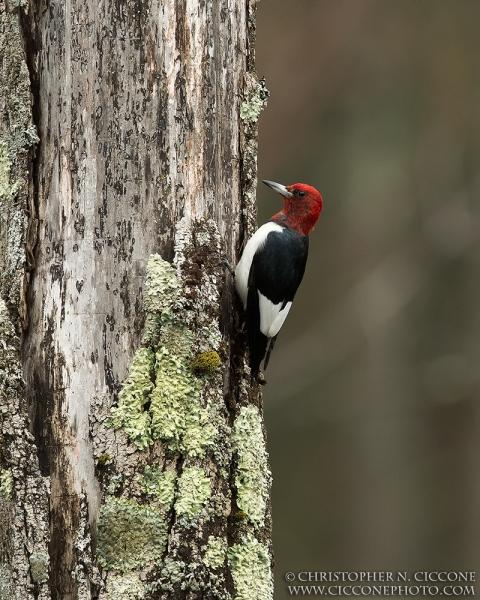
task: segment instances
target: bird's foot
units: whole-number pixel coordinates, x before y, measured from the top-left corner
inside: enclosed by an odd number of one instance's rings
[[[263,386],[264,385],[267,383],[267,380],[266,380],[262,371],[259,371],[256,377],[256,379],[257,383]]]

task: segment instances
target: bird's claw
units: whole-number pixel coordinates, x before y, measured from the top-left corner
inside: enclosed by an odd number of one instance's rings
[[[264,385],[267,383],[267,380],[266,380],[262,371],[259,371],[256,378],[257,383],[263,386]]]
[[[227,259],[226,256],[222,255],[221,254],[221,259],[224,264],[227,268],[233,278],[235,278],[235,271]]]

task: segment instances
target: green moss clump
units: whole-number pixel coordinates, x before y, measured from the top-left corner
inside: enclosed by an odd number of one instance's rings
[[[124,383],[120,392],[118,406],[111,409],[110,425],[117,429],[123,426],[127,436],[135,442],[140,449],[145,449],[152,441],[150,427],[150,417],[148,411],[144,411],[144,406],[150,399],[150,394],[154,386],[152,379],[154,364],[154,354],[150,348],[139,348],[135,353],[130,374]]]
[[[265,516],[266,504],[268,498],[271,475],[268,466],[268,455],[266,451],[260,415],[257,407],[251,405],[242,408],[234,423],[232,434],[233,449],[237,452],[238,457],[237,466],[237,472],[235,478],[235,485],[237,489],[237,503],[240,509],[245,512],[255,525],[263,525]]]
[[[234,516],[235,520],[241,522],[246,520],[247,518],[247,514],[245,511],[241,510],[240,510],[236,512]]]
[[[13,477],[12,473],[10,469],[0,469],[0,494],[8,500],[11,500],[13,496]]]
[[[209,478],[205,476],[204,471],[196,467],[187,467],[184,470],[178,482],[178,490],[177,499],[175,505],[175,510],[178,515],[185,515],[191,519],[198,514],[211,495],[211,483]]]
[[[268,549],[250,534],[242,541],[244,542],[233,546],[228,551],[228,557],[231,565],[235,588],[235,600],[273,600],[273,584],[271,570],[271,563]]]
[[[50,562],[48,553],[42,552],[35,552],[29,557],[30,569],[32,579],[35,583],[40,584],[46,582],[48,579],[49,562]]]
[[[126,573],[128,574],[114,575],[108,575],[106,590],[107,594],[107,600],[143,600],[146,594],[146,590],[144,585],[136,574],[132,573]]]
[[[156,467],[145,466],[143,475],[140,477],[139,484],[142,490],[146,494],[156,496],[161,503],[166,512],[171,509],[174,500],[175,492],[175,486],[177,475],[174,471],[163,471]]]
[[[155,560],[160,559],[166,547],[168,531],[167,524],[161,512],[153,507],[143,506],[135,502],[120,498],[114,498],[110,497],[101,508],[97,528],[97,553],[99,564],[106,569],[116,569],[124,571],[142,567]]]
[[[227,549],[227,543],[225,539],[218,537],[213,536],[209,536],[203,562],[207,567],[212,568],[217,568],[222,566],[225,561],[226,557]]]
[[[209,351],[198,354],[194,359],[191,364],[192,371],[197,375],[206,375],[213,374],[219,367],[221,363],[220,358],[217,352],[213,351]]]
[[[97,465],[99,468],[103,468],[108,464],[111,462],[111,456],[107,453],[99,456],[97,460]]]

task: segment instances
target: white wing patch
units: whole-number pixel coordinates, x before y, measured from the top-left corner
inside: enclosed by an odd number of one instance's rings
[[[273,222],[268,222],[260,227],[248,241],[245,247],[241,258],[235,270],[235,283],[237,291],[242,300],[245,308],[247,304],[248,288],[248,282],[250,270],[254,256],[258,250],[262,248],[265,244],[267,236],[270,232],[277,231],[282,232],[283,228],[279,225]]]
[[[278,334],[287,316],[293,302],[288,302],[282,310],[283,301],[277,304],[273,304],[269,299],[259,292],[258,291],[259,299],[260,325],[261,332],[266,336],[270,338]]]

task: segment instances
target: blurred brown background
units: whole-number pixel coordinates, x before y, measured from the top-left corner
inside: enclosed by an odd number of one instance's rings
[[[261,0],[258,9],[257,67],[272,95],[260,122],[259,177],[285,183],[306,182],[318,188],[324,197],[324,212],[312,236],[306,276],[273,353],[264,397],[274,482],[273,503],[277,599],[288,598],[285,571],[369,570],[373,571],[474,570],[480,566],[480,417],[479,413],[480,347],[480,4],[477,0]],[[265,222],[280,207],[280,199],[263,185],[258,190],[259,222]]]

